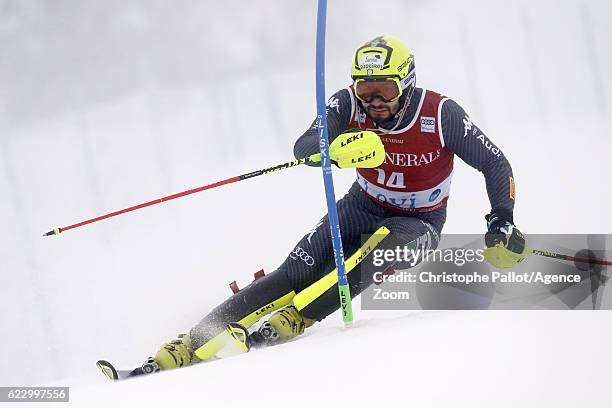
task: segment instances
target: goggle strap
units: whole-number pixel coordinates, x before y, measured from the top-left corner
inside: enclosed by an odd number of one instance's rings
[[[416,84],[416,76],[415,71],[417,71],[413,68],[414,69],[410,71],[407,76],[400,80],[400,85],[404,90],[412,86],[413,88]]]

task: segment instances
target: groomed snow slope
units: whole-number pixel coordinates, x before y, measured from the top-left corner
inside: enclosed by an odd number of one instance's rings
[[[297,341],[188,368],[123,382],[74,385],[71,390],[71,402],[77,406],[100,407],[193,406],[236,406],[243,403],[249,406],[324,407],[345,406],[456,407],[606,407],[612,402],[608,386],[612,364],[610,313],[546,311],[530,312],[445,312],[406,312],[392,318],[379,316],[360,320],[357,327],[346,330],[338,329],[339,317],[337,313]]]

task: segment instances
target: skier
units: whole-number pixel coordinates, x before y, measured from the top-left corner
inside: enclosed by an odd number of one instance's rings
[[[385,162],[375,169],[357,168],[357,179],[348,192],[337,204],[344,252],[350,255],[359,249],[361,234],[372,234],[381,226],[386,226],[395,238],[394,244],[417,241],[422,248],[433,249],[437,247],[445,220],[455,154],[484,175],[491,211],[485,217],[487,224],[485,258],[496,267],[511,267],[525,257],[525,241],[519,230],[514,226],[513,213],[515,190],[511,166],[499,148],[491,142],[456,102],[435,92],[416,87],[415,59],[410,49],[397,38],[382,35],[357,48],[352,61],[352,84],[332,95],[327,104],[327,119],[330,142],[342,133],[356,129],[371,130],[380,136],[385,149]],[[253,282],[215,308],[184,336],[163,345],[159,351],[131,374],[140,374],[186,366],[212,358],[222,346],[221,338],[229,323],[240,322],[247,327],[267,315],[272,314],[251,336],[254,343],[267,344],[285,341],[301,334],[307,328],[339,308],[338,289],[331,288],[300,311],[292,303],[292,297],[334,269],[334,256],[328,220],[325,216],[299,241],[283,263],[273,272]],[[319,151],[316,121],[295,143],[294,154],[297,159],[307,157]],[[348,276],[351,293],[356,296],[373,281],[354,272]]]

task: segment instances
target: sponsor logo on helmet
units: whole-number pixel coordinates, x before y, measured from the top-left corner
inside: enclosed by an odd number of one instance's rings
[[[398,72],[400,72],[405,69],[408,65],[412,63],[413,58],[414,57],[410,56],[397,68]]]
[[[361,56],[361,60],[359,65],[359,69],[372,69],[374,68],[379,69],[383,69],[383,65],[384,61],[380,53],[373,54],[369,53],[370,54],[364,54]]]

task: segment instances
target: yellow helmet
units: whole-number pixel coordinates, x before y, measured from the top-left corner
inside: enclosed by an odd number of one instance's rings
[[[410,48],[397,38],[389,36],[379,36],[359,47],[355,52],[351,75],[352,79],[356,82],[360,80],[370,80],[393,79],[398,85],[400,94],[407,89],[410,96],[416,85],[416,75],[415,70],[414,57]]]

